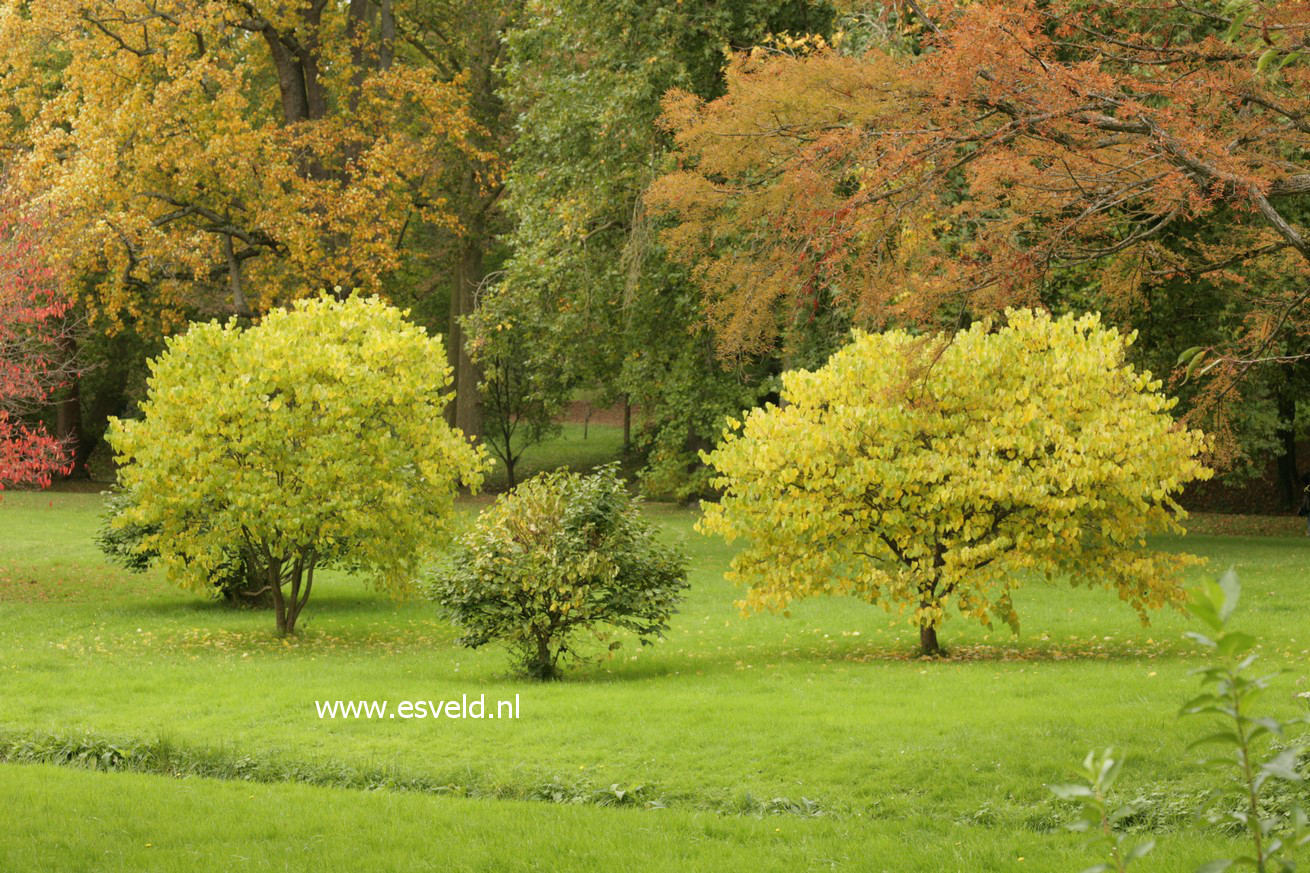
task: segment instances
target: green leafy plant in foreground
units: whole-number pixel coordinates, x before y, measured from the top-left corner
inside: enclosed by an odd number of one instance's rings
[[[1218,583],[1208,583],[1194,597],[1188,609],[1208,627],[1211,635],[1192,631],[1187,635],[1214,652],[1214,663],[1195,671],[1201,677],[1202,693],[1184,704],[1180,714],[1210,716],[1218,721],[1221,727],[1192,746],[1219,746],[1221,753],[1202,762],[1204,766],[1224,767],[1229,774],[1226,784],[1213,790],[1212,822],[1236,824],[1249,835],[1252,853],[1237,858],[1216,860],[1200,869],[1206,873],[1218,873],[1238,864],[1259,871],[1295,871],[1296,865],[1291,855],[1296,848],[1310,844],[1310,830],[1304,810],[1295,805],[1288,813],[1273,811],[1264,803],[1268,785],[1278,781],[1297,783],[1305,781],[1296,766],[1304,747],[1294,744],[1262,754],[1259,747],[1267,738],[1283,739],[1286,729],[1301,718],[1286,722],[1252,711],[1269,684],[1270,676],[1253,676],[1250,672],[1258,657],[1254,652],[1257,638],[1246,632],[1227,629],[1227,622],[1238,606],[1241,585],[1231,568]],[[1231,807],[1223,801],[1236,798],[1239,802]]]
[[[1059,798],[1078,802],[1081,806],[1081,816],[1066,825],[1069,830],[1089,833],[1088,846],[1107,858],[1106,862],[1088,868],[1084,873],[1124,873],[1132,863],[1148,854],[1156,846],[1153,839],[1129,845],[1127,836],[1117,828],[1138,811],[1134,804],[1115,805],[1110,798],[1112,788],[1123,766],[1123,760],[1114,758],[1112,749],[1107,749],[1100,757],[1090,752],[1083,763],[1081,772],[1084,782],[1051,786],[1051,791]]]
[[[1209,633],[1189,632],[1188,636],[1212,651],[1213,663],[1194,671],[1201,679],[1202,692],[1183,705],[1179,716],[1208,716],[1218,721],[1218,729],[1194,743],[1191,748],[1218,746],[1221,752],[1200,762],[1202,767],[1224,773],[1224,781],[1208,793],[1206,808],[1212,823],[1228,826],[1249,836],[1250,852],[1238,857],[1212,860],[1198,869],[1197,873],[1220,873],[1234,867],[1247,867],[1261,873],[1293,873],[1298,868],[1292,853],[1310,843],[1310,824],[1302,807],[1293,800],[1283,810],[1270,802],[1271,789],[1276,783],[1299,784],[1306,780],[1297,767],[1306,746],[1285,741],[1288,728],[1307,719],[1302,716],[1286,721],[1253,712],[1256,703],[1269,686],[1271,676],[1254,676],[1256,638],[1247,632],[1228,629],[1228,622],[1238,607],[1241,589],[1237,574],[1230,569],[1217,583],[1211,581],[1194,593],[1188,610],[1205,624]],[[1066,827],[1093,834],[1088,844],[1107,860],[1083,872],[1126,871],[1129,865],[1152,851],[1153,839],[1129,847],[1117,827],[1135,813],[1133,804],[1115,806],[1109,795],[1123,764],[1108,749],[1100,758],[1090,753],[1083,764],[1083,782],[1050,787],[1056,796],[1081,803],[1081,815]]]

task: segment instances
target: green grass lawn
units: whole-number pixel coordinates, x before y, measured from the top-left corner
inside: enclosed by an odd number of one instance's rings
[[[588,426],[573,422],[562,423],[560,434],[539,444],[527,447],[516,467],[516,476],[520,482],[542,471],[564,468],[582,472],[615,459],[623,452],[623,430],[621,426],[593,423]],[[493,466],[486,478],[486,490],[494,492],[504,491],[508,486],[504,462],[493,457]]]
[[[390,870],[419,871],[543,871],[561,873],[624,870],[784,873],[846,869],[879,873],[1077,869],[1069,838],[1054,839],[971,824],[943,827],[927,815],[898,820],[757,818],[670,809],[635,811],[509,801],[455,800],[401,794],[203,780],[173,780],[135,774],[108,774],[53,767],[0,765],[0,803],[23,811],[0,834],[0,870],[188,871]],[[1178,839],[1152,856],[1161,869],[1192,869],[1210,847]]]
[[[243,774],[266,784],[17,765],[0,766],[0,804],[40,811],[0,834],[0,870],[58,866],[73,869],[319,869],[369,857],[371,869],[645,869],[1080,870],[1090,862],[1044,785],[1066,779],[1088,749],[1114,746],[1130,757],[1121,790],[1147,799],[1145,819],[1162,841],[1146,870],[1185,870],[1232,847],[1226,838],[1187,814],[1208,783],[1192,769],[1187,744],[1207,732],[1205,724],[1174,719],[1199,660],[1181,614],[1167,613],[1145,628],[1109,593],[1031,587],[1020,591],[1021,637],[950,620],[941,632],[951,660],[913,660],[915,633],[902,619],[856,601],[833,599],[801,603],[790,615],[741,616],[722,574],[732,550],[693,533],[691,510],[653,505],[647,512],[692,555],[692,589],[666,643],[575,668],[566,682],[540,687],[507,677],[503,653],[458,649],[452,631],[424,601],[394,602],[341,575],[326,575],[306,610],[302,638],[278,642],[269,613],[235,611],[171,588],[158,575],[135,576],[105,565],[92,542],[100,501],[95,494],[7,494],[0,503],[0,738],[100,736],[118,746],[171,749],[167,772]],[[1310,685],[1310,541],[1300,537],[1191,537],[1186,547],[1211,559],[1210,573],[1235,564],[1243,579],[1245,604],[1237,624],[1260,635],[1265,662],[1283,670],[1266,705],[1290,715]],[[521,699],[521,717],[515,721],[320,720],[315,700],[437,700],[465,694]],[[595,805],[617,792],[636,802],[618,810]],[[410,791],[345,790],[351,786],[399,785]]]

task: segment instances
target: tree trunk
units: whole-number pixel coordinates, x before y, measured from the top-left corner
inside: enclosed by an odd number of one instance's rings
[[[84,432],[80,388],[80,376],[74,372],[56,404],[55,435],[67,452],[69,467],[63,478],[85,478],[87,474],[86,467],[88,448]],[[65,336],[59,342],[61,354],[68,363],[74,361],[77,354],[76,340]]]
[[[546,636],[538,636],[536,640],[538,650],[526,666],[526,671],[530,677],[539,681],[552,681],[558,679],[559,675],[550,646],[550,638]]]
[[[296,632],[296,624],[305,600],[301,597],[299,571],[297,567],[291,590],[291,596],[286,604],[284,621],[280,636],[293,636]]]
[[[463,345],[463,330],[461,322],[460,296],[458,292],[459,273],[455,270],[451,287],[448,314],[448,325],[445,339],[448,364],[451,371],[451,389],[458,387],[460,370],[463,357],[460,352]],[[452,398],[445,411],[446,423],[452,427],[456,425],[458,398],[457,392]]]
[[[289,577],[289,597],[285,596],[281,584],[275,584],[273,591],[279,637],[295,635],[298,618],[309,598],[312,589],[317,558],[316,554],[311,550],[302,553],[292,561]],[[270,578],[275,578],[280,582],[282,565],[278,565],[276,575],[270,573]]]
[[[462,207],[460,217],[461,231],[457,242],[451,296],[448,354],[453,372],[455,400],[447,414],[447,421],[473,439],[481,439],[483,432],[481,396],[478,388],[481,378],[480,370],[469,358],[466,347],[468,338],[458,320],[473,313],[477,305],[477,293],[486,277],[484,257],[496,235],[495,220],[491,211],[499,197],[500,189],[489,190],[483,181],[498,174],[480,161],[472,160],[463,172],[456,202]],[[457,63],[462,73],[473,118],[489,136],[474,133],[473,144],[491,151],[499,151],[504,145],[497,140],[496,131],[505,129],[508,121],[499,91],[500,77],[497,71],[505,45],[502,31],[507,22],[498,15],[473,15],[468,18],[467,51],[462,53]],[[384,19],[382,26],[385,47],[387,26]]]
[[[935,626],[920,626],[920,642],[921,654],[925,656],[935,656],[941,653]]]
[[[392,66],[394,58],[394,45],[396,37],[396,25],[392,5],[392,0],[380,0],[380,40],[379,67],[383,70],[389,70]]]
[[[278,636],[287,636],[287,615],[286,604],[281,585],[280,572],[270,567],[267,571],[267,577],[273,600],[275,616],[275,623]]]
[[[1302,497],[1303,484],[1300,477],[1298,464],[1296,440],[1296,398],[1289,381],[1284,381],[1277,393],[1278,424],[1276,435],[1280,449],[1277,461],[1277,481],[1280,505],[1283,510],[1293,511],[1298,508]]]
[[[631,429],[632,409],[629,394],[625,393],[623,396],[623,451],[625,455],[630,452],[631,444]]]
[[[481,220],[476,220],[466,225],[466,235],[460,239],[451,292],[450,325],[447,353],[453,372],[454,400],[447,420],[469,437],[480,439],[482,435],[482,410],[479,386],[481,379],[480,370],[468,355],[467,337],[459,319],[474,312],[476,305],[476,294],[485,276],[483,259],[484,229]],[[468,189],[471,195],[475,181],[469,176]]]
[[[261,31],[270,53],[277,76],[284,125],[310,119],[310,111],[304,67],[282,42],[281,37],[271,26],[266,24]]]
[[[241,263],[236,254],[232,234],[223,234],[224,250],[228,268],[229,278],[229,284],[234,314],[241,317],[247,317],[250,312],[244,292]]]

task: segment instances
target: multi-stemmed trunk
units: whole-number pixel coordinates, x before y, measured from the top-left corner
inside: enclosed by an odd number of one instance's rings
[[[535,640],[536,646],[536,651],[526,659],[525,672],[529,677],[538,681],[554,681],[560,679],[560,674],[557,664],[559,656],[559,652],[552,652],[550,636],[542,635]]]
[[[271,560],[264,569],[272,596],[277,632],[282,637],[294,635],[298,618],[309,598],[312,588],[317,557],[312,552],[290,559]]]

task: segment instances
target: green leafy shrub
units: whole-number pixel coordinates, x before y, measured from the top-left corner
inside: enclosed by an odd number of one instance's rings
[[[613,465],[586,475],[563,471],[538,475],[501,497],[478,517],[476,525],[462,538],[448,563],[437,572],[429,593],[463,631],[461,644],[475,648],[495,641],[508,647],[523,674],[542,680],[558,678],[561,657],[577,653],[575,639],[579,631],[589,631],[604,642],[613,628],[631,631],[645,644],[662,635],[686,588],[685,556],[658,542],[653,527],[640,514],[637,500],[630,496]]]
[[[1135,803],[1120,804],[1112,802],[1111,793],[1123,765],[1123,760],[1114,758],[1112,749],[1107,749],[1100,757],[1090,752],[1083,763],[1080,774],[1083,782],[1050,786],[1052,792],[1061,799],[1077,802],[1081,808],[1079,817],[1065,826],[1070,830],[1087,834],[1087,847],[1107,859],[1102,863],[1088,868],[1082,873],[1126,873],[1130,865],[1144,857],[1154,849],[1154,839],[1129,844],[1122,825],[1139,811]]]
[[[110,561],[134,573],[142,573],[154,566],[160,556],[157,550],[146,545],[148,540],[159,533],[159,525],[134,523],[119,518],[134,507],[131,495],[125,492],[115,491],[108,494],[96,538],[96,545]],[[209,573],[213,593],[232,606],[245,607],[272,608],[273,604],[270,587],[258,577],[255,566],[244,558],[237,546],[223,550],[223,557]]]

